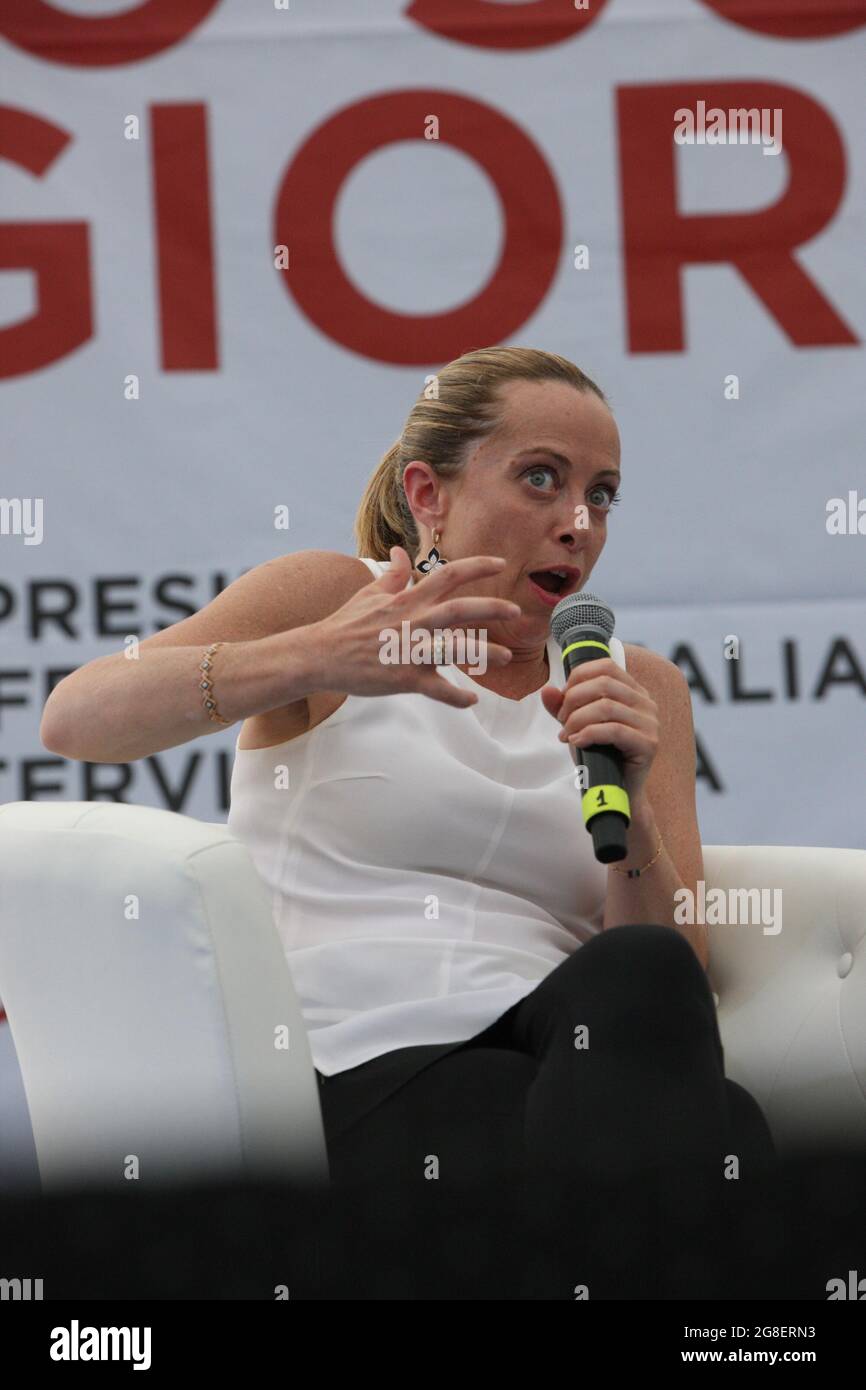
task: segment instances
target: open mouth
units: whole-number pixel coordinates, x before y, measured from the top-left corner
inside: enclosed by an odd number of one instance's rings
[[[558,575],[551,571],[535,571],[530,573],[530,578],[540,587],[551,593],[560,594],[567,583],[567,577]]]
[[[537,586],[551,595],[562,595],[575,587],[579,579],[579,571],[553,569],[540,570],[529,572],[529,579]]]

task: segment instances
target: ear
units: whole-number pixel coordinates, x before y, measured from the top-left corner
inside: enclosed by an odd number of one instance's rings
[[[402,486],[408,504],[418,526],[442,527],[443,518],[439,511],[440,495],[439,497],[440,481],[427,462],[420,460],[412,460],[406,464],[402,474]]]

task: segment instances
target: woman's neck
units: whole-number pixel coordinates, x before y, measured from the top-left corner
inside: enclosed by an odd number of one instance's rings
[[[545,646],[541,661],[512,661],[505,667],[489,666],[484,674],[470,676],[474,681],[495,693],[514,700],[519,700],[538,690],[544,685],[550,682],[550,667],[548,650]],[[466,663],[459,663],[459,669],[471,675]]]
[[[480,679],[477,675],[472,675],[473,680],[487,689],[512,699],[521,699],[539,689],[551,680],[548,648],[546,643],[540,657],[514,659],[505,667],[489,667]],[[411,576],[413,584],[418,584],[425,576],[414,568]],[[452,663],[469,675],[468,667],[471,663]]]

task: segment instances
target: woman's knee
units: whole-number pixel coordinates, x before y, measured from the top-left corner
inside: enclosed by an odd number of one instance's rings
[[[596,947],[600,958],[639,992],[654,991],[662,998],[681,999],[686,996],[698,998],[715,1008],[706,971],[689,941],[673,927],[654,924],[630,924],[609,928],[588,944]]]
[[[656,924],[628,924],[609,928],[599,933],[578,949],[570,959],[575,961],[574,972],[613,971],[620,980],[631,981],[642,991],[648,987],[681,989],[680,980],[689,978],[710,993],[704,969],[690,943],[675,928]]]
[[[684,936],[673,927],[655,923],[634,923],[610,927],[596,934],[586,945],[591,946],[604,941],[607,948],[613,950],[618,949],[627,950],[631,955],[638,952],[658,954],[669,949],[673,955],[683,954],[683,948],[696,959],[694,951]]]
[[[691,945],[672,928],[654,924],[636,924],[610,928],[589,940],[550,973],[525,1001],[527,1015],[543,1016],[546,1035],[566,1021],[570,1028],[579,1013],[580,1021],[603,1023],[621,1019],[635,1033],[642,1029],[685,1038],[704,1032],[722,1056],[715,1007],[706,974]]]

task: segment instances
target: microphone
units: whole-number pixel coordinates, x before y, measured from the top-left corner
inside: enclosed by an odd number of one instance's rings
[[[623,859],[627,853],[626,829],[630,821],[630,807],[623,776],[621,751],[614,745],[593,744],[580,748],[573,743],[570,747],[575,765],[586,769],[585,782],[581,805],[586,828],[591,833],[596,859],[605,864]],[[614,630],[615,621],[612,609],[594,594],[582,591],[564,597],[552,610],[550,621],[551,634],[560,646],[566,680],[574,668],[583,663],[610,656],[609,642]]]

